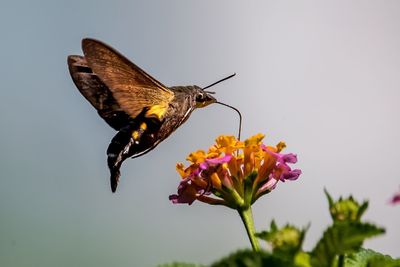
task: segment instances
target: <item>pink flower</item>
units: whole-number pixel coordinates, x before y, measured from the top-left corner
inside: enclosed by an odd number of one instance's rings
[[[395,205],[400,204],[400,192],[397,192],[389,201],[390,204]]]
[[[286,154],[277,153],[270,150],[264,145],[261,146],[262,150],[274,156],[275,157],[277,162],[276,169],[271,173],[270,178],[272,178],[285,182],[285,180],[296,180],[301,174],[302,173],[300,169],[296,169],[292,170],[288,164],[289,163],[293,163],[293,164],[297,162],[297,155],[292,153]]]

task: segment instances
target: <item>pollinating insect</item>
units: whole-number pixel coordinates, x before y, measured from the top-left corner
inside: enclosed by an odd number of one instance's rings
[[[69,71],[76,86],[84,97],[89,101],[99,114],[117,133],[111,141],[107,150],[108,164],[110,171],[111,190],[115,193],[120,175],[120,168],[123,161],[130,157],[135,158],[143,155],[154,149],[159,143],[165,139],[189,118],[194,109],[205,107],[213,103],[217,103],[231,108],[238,112],[241,121],[240,112],[235,108],[226,104],[219,102],[212,96],[213,92],[206,91],[205,89],[234,76],[234,74],[204,88],[195,85],[166,87],[111,47],[97,40],[87,38],[82,40],[82,48],[84,56],[72,55],[68,57]]]

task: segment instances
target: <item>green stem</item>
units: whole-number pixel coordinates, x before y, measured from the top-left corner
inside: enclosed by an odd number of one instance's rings
[[[255,230],[252,213],[251,207],[247,207],[249,208],[238,209],[238,211],[242,220],[244,224],[253,249],[253,251],[260,251],[260,246],[258,240],[255,235]]]

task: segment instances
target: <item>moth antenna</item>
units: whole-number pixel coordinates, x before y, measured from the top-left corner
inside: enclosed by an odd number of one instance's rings
[[[230,108],[237,112],[239,116],[239,123],[238,136],[238,140],[240,140],[241,136],[241,132],[242,120],[242,116],[239,110],[236,108],[227,104],[220,102],[216,102],[214,103],[219,104]]]
[[[212,83],[212,84],[207,86],[203,88],[202,89],[204,90],[213,86],[217,84],[233,77],[237,74],[235,73],[232,74],[216,82]]]

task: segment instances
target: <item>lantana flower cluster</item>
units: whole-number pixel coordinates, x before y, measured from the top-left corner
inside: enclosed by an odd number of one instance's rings
[[[301,170],[297,169],[292,169],[289,165],[297,162],[297,156],[291,153],[285,154],[280,152],[287,146],[282,141],[275,146],[268,146],[263,144],[264,134],[257,134],[243,141],[238,140],[233,136],[221,135],[215,140],[215,144],[209,148],[207,152],[199,150],[190,154],[187,159],[191,164],[186,167],[181,163],[177,164],[176,168],[182,178],[178,188],[177,194],[172,195],[168,198],[174,203],[181,203],[192,204],[195,200],[214,205],[224,205],[234,209],[239,209],[251,206],[257,199],[273,190],[279,181],[284,182],[288,180],[295,180],[301,175]]]

